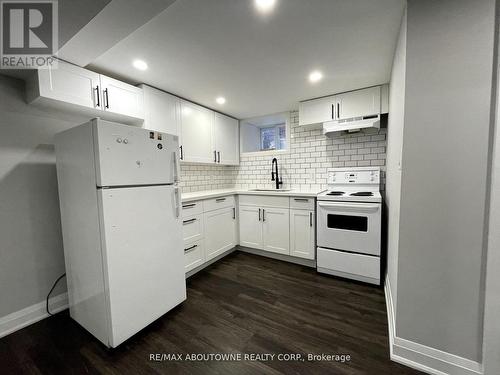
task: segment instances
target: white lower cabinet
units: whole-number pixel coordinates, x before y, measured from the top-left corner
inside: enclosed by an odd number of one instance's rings
[[[224,208],[204,213],[205,233],[205,254],[206,261],[212,259],[236,246],[236,217],[235,206],[232,207]]]
[[[290,255],[289,236],[290,231],[289,222],[289,209],[279,208],[263,208],[262,212],[263,244],[263,250],[281,254]]]
[[[207,199],[198,201],[184,202],[182,206],[184,244],[185,260],[185,272],[187,273],[203,265],[210,260],[233,248],[238,244],[237,229],[237,220],[236,201],[234,195],[230,195],[211,199]]]
[[[205,255],[203,245],[203,241],[201,240],[189,244],[184,246],[185,262],[185,272],[188,272],[203,264],[205,261]]]
[[[261,208],[252,206],[247,206],[239,205],[239,221],[240,243],[241,246],[249,247],[253,248],[262,249],[263,239],[263,231],[261,219]]]
[[[285,208],[261,207],[240,205],[239,210],[240,245],[276,253],[290,255],[289,238],[289,209]]]
[[[315,218],[314,211],[295,209],[290,209],[290,255],[311,260],[315,258]]]

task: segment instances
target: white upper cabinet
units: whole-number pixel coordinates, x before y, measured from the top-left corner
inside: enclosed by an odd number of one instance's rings
[[[100,78],[102,88],[103,106],[105,111],[124,115],[137,118],[144,118],[143,94],[142,89],[125,83],[121,81],[101,75]]]
[[[235,119],[182,99],[146,85],[141,85],[144,94],[144,128],[176,135],[179,137],[180,157],[182,162],[229,165],[239,165],[239,121]]]
[[[388,85],[382,85],[338,94],[327,97],[310,100],[299,103],[299,126],[318,124],[334,120],[341,120],[364,116],[377,115],[388,112]]]
[[[205,108],[186,101],[181,101],[181,154],[182,160],[186,162],[205,163],[216,163],[217,159],[213,136],[214,118],[214,112]]]
[[[59,62],[57,68],[40,69],[35,73],[36,77],[29,81],[27,85],[27,97],[28,102],[32,102],[40,97],[47,98],[89,108],[99,108],[103,105],[100,96],[100,74],[67,63]]]
[[[180,99],[174,96],[162,91],[146,85],[141,85],[144,95],[144,128],[174,135],[180,135]]]
[[[353,91],[341,94],[335,96],[336,108],[334,108],[334,120],[338,120],[352,118],[361,116],[376,115],[380,114],[381,106],[381,90],[380,86],[376,86],[360,90]]]
[[[217,154],[217,163],[227,165],[239,165],[239,121],[230,117],[216,112],[215,114],[214,133],[215,147]]]
[[[321,98],[313,100],[302,102],[299,103],[299,126],[305,125],[322,123],[328,121],[332,120],[333,116],[333,109],[334,97],[330,96],[330,97]]]
[[[59,60],[57,66],[46,69],[39,69],[27,80],[26,91],[28,103],[35,103],[68,111],[77,112],[90,118],[99,117],[106,120],[131,124],[141,124],[144,118],[143,99],[142,89]]]

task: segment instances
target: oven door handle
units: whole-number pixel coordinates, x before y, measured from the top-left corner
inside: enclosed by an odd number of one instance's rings
[[[375,205],[371,204],[363,204],[365,203],[357,204],[330,203],[318,202],[318,206],[327,209],[331,210],[344,211],[367,212],[375,212],[380,209],[380,205],[376,204]]]

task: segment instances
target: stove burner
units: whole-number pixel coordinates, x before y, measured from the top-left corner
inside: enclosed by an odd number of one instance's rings
[[[359,192],[351,193],[350,196],[373,196],[373,192],[367,192],[361,191],[363,192]]]
[[[343,195],[346,193],[342,191],[331,191],[326,194],[327,195],[334,196],[338,196]]]

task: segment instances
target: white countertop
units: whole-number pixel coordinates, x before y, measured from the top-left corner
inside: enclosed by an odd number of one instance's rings
[[[231,188],[229,189],[225,189],[209,190],[193,192],[182,193],[182,202],[205,199],[214,198],[227,195],[262,195],[266,196],[272,195],[276,196],[311,197],[316,197],[321,191],[302,190],[294,189],[287,191],[282,190],[262,191],[252,191],[251,189]]]

